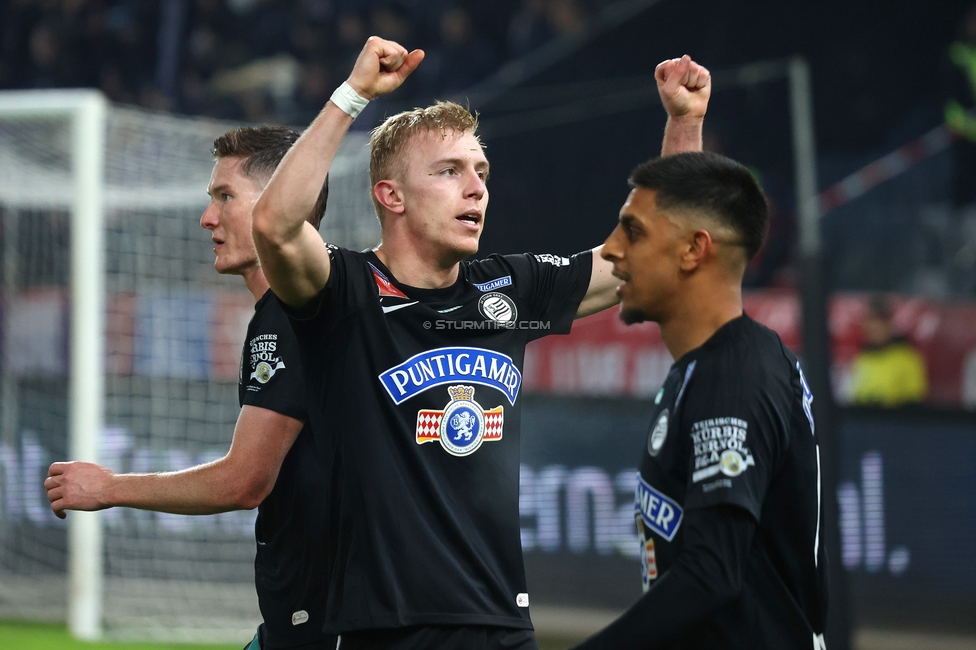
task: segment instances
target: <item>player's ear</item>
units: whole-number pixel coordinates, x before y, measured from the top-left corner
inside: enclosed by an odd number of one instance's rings
[[[713,246],[713,242],[710,234],[707,230],[701,229],[697,229],[688,233],[680,250],[679,266],[683,272],[691,272],[698,268],[705,260],[711,251]]]
[[[396,182],[391,180],[381,180],[373,188],[373,192],[374,196],[381,206],[393,213],[402,214],[404,210],[404,206],[402,194],[397,187]]]

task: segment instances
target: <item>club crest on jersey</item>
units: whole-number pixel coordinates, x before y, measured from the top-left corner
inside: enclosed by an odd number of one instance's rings
[[[511,276],[503,276],[505,277],[498,278],[485,283],[472,283],[474,287],[483,292],[489,292],[505,286],[510,286],[513,284]]]
[[[513,300],[506,295],[498,292],[490,292],[481,297],[478,304],[479,310],[483,316],[495,322],[505,323],[513,322],[517,320],[517,309]]]
[[[451,400],[443,410],[422,409],[418,411],[416,429],[416,441],[418,445],[435,441],[439,441],[444,450],[455,456],[466,456],[475,452],[484,441],[502,440],[504,413],[504,406],[498,406],[486,411],[473,399],[475,390],[474,386],[456,385],[447,388]]]
[[[635,494],[635,515],[641,519],[643,526],[656,533],[669,542],[673,540],[680,526],[683,516],[683,508],[675,501],[650,485],[638,473],[638,481]]]
[[[383,372],[378,377],[389,395],[397,405],[433,387],[463,382],[485,385],[502,391],[510,403],[514,406],[522,380],[521,373],[511,358],[504,354],[486,349],[470,347],[445,347],[422,352]]]
[[[665,408],[657,420],[655,425],[649,435],[647,445],[648,453],[652,456],[656,456],[662,447],[666,438],[668,432],[669,418],[669,410]]]

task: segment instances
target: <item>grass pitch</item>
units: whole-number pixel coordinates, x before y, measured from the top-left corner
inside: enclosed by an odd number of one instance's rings
[[[0,648],[15,650],[221,650],[240,650],[247,641],[232,645],[216,645],[127,643],[107,642],[91,643],[75,640],[68,632],[64,624],[46,624],[11,621],[0,621]]]
[[[79,641],[72,638],[63,624],[47,624],[12,621],[0,621],[0,649],[7,650],[240,650],[248,640],[242,640],[239,644],[227,645],[173,644],[104,642],[92,643]],[[562,650],[572,645],[579,639],[563,638],[547,638],[539,637],[540,650]]]

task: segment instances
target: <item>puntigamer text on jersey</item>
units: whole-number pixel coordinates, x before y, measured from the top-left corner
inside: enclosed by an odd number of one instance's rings
[[[522,380],[521,373],[509,356],[486,349],[469,347],[444,347],[420,353],[379,375],[380,380],[395,404],[399,404],[430,388],[458,381],[472,382],[496,388],[504,393],[511,404],[515,403]]]

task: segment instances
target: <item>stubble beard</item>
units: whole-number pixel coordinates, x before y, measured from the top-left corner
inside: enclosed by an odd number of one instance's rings
[[[630,325],[642,323],[647,320],[646,316],[643,311],[635,307],[621,307],[619,318],[626,325]]]

